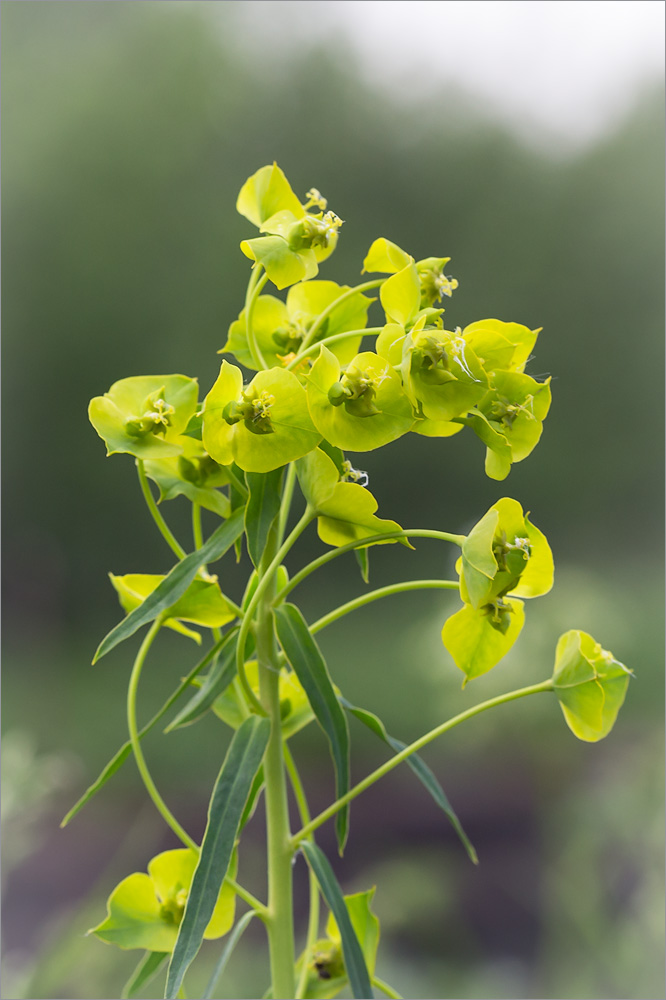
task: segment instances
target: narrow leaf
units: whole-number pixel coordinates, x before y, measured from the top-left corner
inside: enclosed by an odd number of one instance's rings
[[[258,802],[260,794],[263,789],[264,783],[264,773],[262,764],[255,776],[248,797],[239,825],[239,831],[242,831],[248,821],[252,818]]]
[[[187,970],[200,949],[204,933],[213,913],[221,885],[227,873],[241,817],[255,776],[260,766],[270,733],[270,720],[254,716],[245,720],[234,736],[220,771],[210,802],[206,829],[167,977],[166,999],[173,1000],[177,997]]]
[[[145,986],[152,980],[168,957],[168,952],[153,952],[147,951],[123,989],[121,995],[121,1000],[130,1000]]]
[[[230,684],[236,674],[236,651],[238,630],[233,628],[225,637],[218,651],[212,667],[202,685],[171,723],[163,730],[167,733],[177,728],[193,723],[206,713],[218,696],[222,694]]]
[[[121,642],[133,635],[143,625],[153,621],[163,612],[171,608],[185,592],[194,579],[200,567],[221,558],[243,532],[243,511],[239,509],[213,533],[203,546],[177,563],[158,586],[146,599],[107,634],[100,644],[93,660],[93,664]]]
[[[280,490],[283,471],[283,466],[268,473],[246,473],[246,480],[249,490],[249,497],[245,510],[245,528],[248,552],[255,567],[258,567],[264,551],[271,527],[279,513],[281,500]]]
[[[281,645],[288,660],[305,691],[316,718],[328,738],[336,774],[336,794],[339,799],[349,790],[349,735],[346,717],[340,706],[327,667],[320,650],[299,610],[293,605],[286,603],[275,609],[276,630]],[[348,805],[337,813],[336,830],[340,854],[344,850],[348,829]]]
[[[360,569],[362,578],[365,583],[369,583],[369,548],[357,548],[353,550],[355,557]]]
[[[335,918],[341,939],[346,972],[349,979],[353,995],[356,1000],[372,1000],[373,994],[370,978],[361,946],[355,932],[340,888],[330,865],[322,851],[312,842],[304,841],[300,846],[318,882],[323,895]]]
[[[233,929],[217,962],[204,993],[202,995],[202,1000],[212,1000],[218,981],[222,975],[232,953],[245,930],[252,919],[255,915],[255,911],[249,910],[238,922]]]
[[[417,754],[413,754],[405,761],[438,805],[448,817],[472,862],[478,865],[478,857],[476,851],[466,834],[446,795],[433,772]],[[363,709],[354,706],[341,696],[340,703],[353,715],[373,732],[397,753],[409,745],[389,735],[382,721],[375,714]]]
[[[131,754],[131,741],[126,741],[104,768],[98,777],[88,788],[66,815],[60,824],[63,829],[84,806],[107,782]],[[224,639],[214,645],[196,666],[191,671],[151,719],[140,731],[138,735],[140,740],[158,723],[189,686],[191,682],[198,673],[205,668],[217,653]]]

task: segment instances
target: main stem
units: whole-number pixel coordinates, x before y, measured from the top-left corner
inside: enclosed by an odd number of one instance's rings
[[[279,669],[271,608],[276,588],[274,575],[262,596],[258,611],[256,627],[256,640],[261,702],[271,721],[271,733],[264,758],[264,768],[268,861],[268,917],[267,921],[273,1000],[292,1000],[295,995],[295,981],[294,977],[295,955],[293,921],[292,874],[293,849],[291,841],[282,736],[279,690]],[[268,543],[262,562],[264,572],[269,568],[276,552],[276,542],[274,536]]]

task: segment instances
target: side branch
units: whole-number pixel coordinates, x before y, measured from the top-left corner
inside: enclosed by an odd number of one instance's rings
[[[422,589],[433,589],[460,590],[458,581],[438,580],[414,580],[385,586],[360,596],[335,609],[312,624],[309,629],[313,635],[352,611],[384,597],[403,592]]]

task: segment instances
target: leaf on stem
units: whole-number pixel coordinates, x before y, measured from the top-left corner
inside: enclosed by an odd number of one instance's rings
[[[223,642],[218,651],[210,671],[201,686],[181,711],[165,729],[165,733],[190,724],[196,721],[207,712],[217,698],[228,688],[236,674],[236,650],[238,630],[236,627],[225,636]]]
[[[238,922],[233,929],[216,964],[207,986],[202,996],[202,1000],[211,1000],[216,990],[217,984],[224,971],[233,951],[245,930],[252,919],[255,915],[255,911],[249,910]]]
[[[166,994],[167,1000],[175,1000],[187,970],[200,948],[206,928],[213,912],[220,887],[228,870],[240,821],[256,774],[259,769],[270,734],[270,720],[254,716],[247,719],[236,732],[221,768],[210,802],[207,824],[198,861],[168,972]]]
[[[433,772],[417,754],[412,754],[405,762],[410,768],[432,797],[436,803],[448,817],[472,862],[478,865],[478,857],[476,851],[466,834],[447,797]],[[353,705],[344,698],[340,697],[340,702],[344,707],[348,711],[373,732],[397,753],[406,748],[407,744],[389,735],[383,722],[373,713]]]
[[[189,587],[201,566],[219,560],[241,535],[244,529],[243,510],[238,509],[215,531],[201,548],[190,554],[176,564],[165,578],[145,600],[107,634],[100,644],[94,656],[93,664],[117,645],[135,633],[142,626],[155,620],[158,616],[173,606]]]
[[[320,650],[298,608],[287,603],[274,610],[278,638],[286,657],[305,691],[316,718],[328,738],[336,774],[336,792],[338,799],[349,790],[349,735],[346,717],[340,706],[325,662]],[[344,850],[348,829],[348,805],[339,811],[336,820],[336,830],[340,854]]]
[[[301,849],[320,886],[323,895],[335,919],[340,936],[346,972],[349,979],[353,995],[356,1000],[368,1000],[374,997],[364,954],[340,888],[330,865],[322,851],[312,842],[304,841],[301,845]]]
[[[121,994],[121,1000],[130,1000],[145,986],[152,980],[164,963],[168,956],[168,952],[154,952],[148,951],[141,960],[137,967],[124,987]]]
[[[255,568],[259,566],[271,528],[280,511],[281,495],[280,491],[283,471],[283,466],[268,473],[246,472],[246,480],[249,490],[249,496],[245,510],[245,529],[248,552]]]

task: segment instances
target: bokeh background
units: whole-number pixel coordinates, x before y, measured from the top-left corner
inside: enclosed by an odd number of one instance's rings
[[[82,935],[103,917],[105,898],[118,880],[175,843],[144,796],[131,761],[64,832],[58,820],[125,738],[123,701],[132,652],[124,645],[94,668],[89,663],[97,641],[120,617],[107,572],[166,572],[172,560],[142,504],[130,457],[108,459],[86,419],[87,400],[126,375],[180,371],[212,384],[227,326],[241,309],[248,264],[237,248],[249,225],[233,210],[239,186],[258,167],[277,159],[299,194],[316,185],[345,222],[338,249],[321,276],[354,284],[370,241],[383,234],[416,256],[449,255],[460,287],[447,307],[448,326],[493,316],[543,328],[531,374],[553,376],[554,402],[539,449],[501,485],[484,478],[482,445],[467,431],[447,442],[411,436],[361,460],[385,518],[463,532],[502,494],[518,497],[550,539],[558,564],[555,589],[530,607],[524,634],[503,666],[461,692],[459,675],[440,643],[439,630],[456,601],[436,593],[410,595],[359,612],[321,637],[330,668],[348,698],[377,711],[395,736],[411,739],[466,705],[550,674],[556,638],[569,626],[588,630],[637,672],[612,737],[596,746],[576,742],[551,698],[507,706],[451,733],[426,753],[477,848],[482,864],[472,868],[443,817],[407,771],[395,773],[353,805],[350,847],[335,867],[347,892],[378,884],[376,906],[384,931],[378,972],[408,998],[652,998],[664,995],[662,535],[663,111],[660,3],[53,2],[5,0],[2,9],[5,620],[3,706],[4,998],[116,997],[137,958]],[[207,797],[227,741],[220,722],[208,717],[199,726],[146,742],[150,763],[169,803],[194,833],[203,829]],[[419,543],[415,552],[389,547],[372,552],[372,584],[452,572],[452,554]],[[160,646],[141,683],[145,719],[194,661],[194,649],[178,635]],[[268,981],[261,934],[247,933],[220,986],[219,997],[261,996]],[[355,566],[341,559],[300,596],[310,619],[363,590]],[[332,784],[323,741],[313,729],[293,742],[315,804],[326,805]],[[241,878],[263,893],[260,813],[241,861]],[[354,773],[359,778],[383,758],[381,748],[353,727]],[[187,505],[176,499],[165,512],[177,535],[188,538]],[[208,945],[189,986],[194,995],[218,953]],[[226,589],[238,595],[241,570],[222,564]],[[294,551],[294,562],[321,550],[315,539]],[[319,840],[335,856],[329,828]]]

